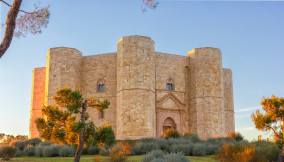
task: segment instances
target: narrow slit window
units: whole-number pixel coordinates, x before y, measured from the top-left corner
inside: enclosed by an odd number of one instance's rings
[[[168,79],[166,85],[166,90],[169,91],[173,91],[174,89],[174,84],[172,79]]]
[[[105,83],[103,81],[99,81],[97,85],[97,91],[100,92],[104,92],[105,90]]]

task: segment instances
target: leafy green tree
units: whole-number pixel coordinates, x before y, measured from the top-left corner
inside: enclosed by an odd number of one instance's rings
[[[265,131],[272,131],[276,140],[278,140],[282,145],[282,155],[284,152],[284,146],[283,148],[284,140],[283,136],[284,130],[284,98],[273,96],[269,98],[264,98],[261,103],[263,111],[257,110],[252,115],[252,121],[254,122],[255,126],[258,130]]]
[[[97,100],[93,98],[84,99],[79,91],[73,91],[68,88],[58,90],[54,98],[56,104],[45,106],[42,110],[43,117],[36,120],[36,124],[40,134],[41,138],[50,141],[54,143],[65,144],[74,144],[78,146],[75,153],[74,162],[79,162],[85,144],[92,139],[95,138],[96,128],[93,122],[89,118],[87,111],[88,108],[108,107],[110,103],[106,100],[102,102]]]

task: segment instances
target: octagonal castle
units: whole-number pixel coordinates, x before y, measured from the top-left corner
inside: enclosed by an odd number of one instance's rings
[[[116,134],[116,138],[120,140],[145,138],[152,137],[160,137],[165,129],[173,128],[182,134],[189,133],[195,134],[204,139],[211,137],[225,136],[230,132],[234,131],[234,114],[232,80],[232,73],[230,69],[223,68],[221,54],[220,50],[216,48],[195,48],[188,52],[187,56],[159,52],[155,51],[155,43],[151,38],[142,36],[127,36],[121,38],[117,44],[117,52],[87,56],[83,56],[80,51],[73,48],[60,47],[48,49],[46,64],[47,66],[33,69],[33,84],[30,114],[30,122],[29,135],[31,138],[39,136],[34,120],[41,116],[41,111],[43,104],[54,104],[53,97],[57,90],[65,87],[80,90],[84,97],[89,97],[93,96],[99,99],[106,99],[110,101],[110,107],[101,114],[95,109],[88,109],[91,118],[97,126],[107,123],[111,124]]]

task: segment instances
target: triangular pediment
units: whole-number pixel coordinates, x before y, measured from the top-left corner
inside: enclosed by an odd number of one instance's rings
[[[180,101],[174,94],[170,93],[169,93],[164,96],[158,101],[157,102],[157,106],[158,108],[169,109],[182,109],[184,106],[184,104],[180,102]]]

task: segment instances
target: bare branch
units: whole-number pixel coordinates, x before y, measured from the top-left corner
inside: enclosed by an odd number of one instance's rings
[[[9,47],[13,38],[13,36],[16,24],[16,19],[19,12],[20,7],[22,2],[22,0],[14,0],[14,1],[10,9],[6,18],[6,26],[4,36],[2,41],[0,45],[0,58],[1,58]],[[2,0],[1,0],[2,2],[4,1]]]
[[[0,2],[1,2],[8,6],[8,7],[12,7],[12,5],[7,2],[3,0],[0,0]],[[28,12],[20,9],[19,11],[27,14],[32,14],[34,12]]]

